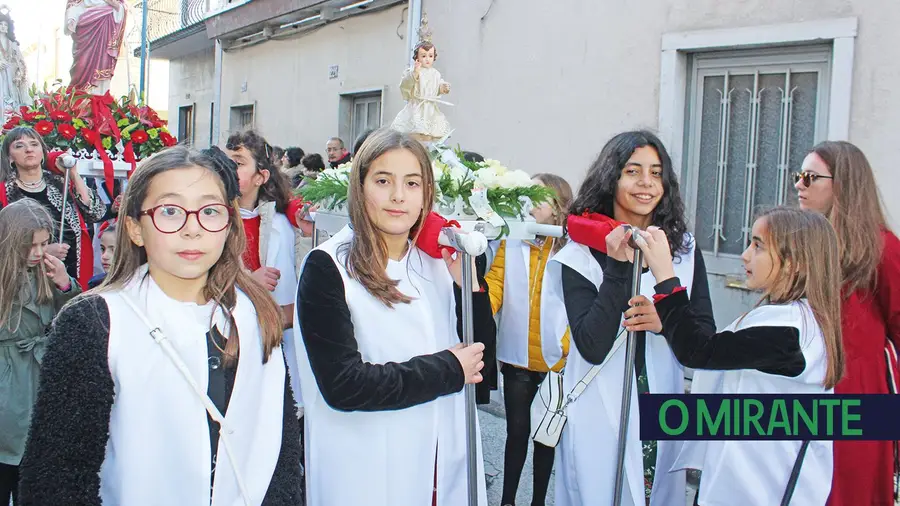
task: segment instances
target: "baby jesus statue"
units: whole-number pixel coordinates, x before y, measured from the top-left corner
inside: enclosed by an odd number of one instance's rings
[[[414,66],[404,72],[400,85],[401,94],[407,103],[398,114],[391,125],[393,129],[408,133],[422,142],[435,142],[446,138],[452,132],[445,115],[438,109],[438,104],[453,105],[439,99],[438,96],[450,93],[450,84],[442,80],[440,72],[432,66],[438,54],[436,48],[431,41],[430,32],[427,28],[427,17],[423,14],[422,25],[419,30],[420,40],[413,51]]]

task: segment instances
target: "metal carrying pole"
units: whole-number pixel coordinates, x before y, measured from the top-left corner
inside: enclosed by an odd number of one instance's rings
[[[637,339],[639,332],[629,331],[627,335],[626,347],[625,368],[623,379],[623,390],[620,421],[618,436],[617,463],[613,505],[618,506],[622,505],[623,489],[625,485],[625,461],[628,427],[630,419],[630,414],[632,391],[635,373],[635,363],[637,347]],[[630,239],[629,244],[634,250],[634,255],[631,294],[632,298],[640,294],[643,262],[643,251],[634,244],[634,240]],[[637,233],[638,228],[632,228],[633,233]]]
[[[466,438],[467,454],[468,498],[468,506],[478,506],[478,466],[477,451],[478,433],[476,429],[476,384],[465,384],[465,393]],[[466,250],[460,251],[462,266],[461,270],[462,282],[462,309],[463,331],[463,342],[465,346],[474,345],[473,305],[473,257]]]
[[[66,209],[67,202],[70,189],[69,187],[70,183],[70,170],[66,167],[65,174],[62,209],[61,212],[61,219],[59,231],[59,243],[63,243],[63,234],[65,225]]]

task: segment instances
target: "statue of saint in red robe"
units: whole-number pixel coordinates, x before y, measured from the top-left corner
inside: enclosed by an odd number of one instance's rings
[[[117,60],[124,37],[126,12],[124,0],[67,0],[65,33],[73,37],[73,63],[70,71],[71,77],[70,85],[97,95],[102,95],[109,91]]]

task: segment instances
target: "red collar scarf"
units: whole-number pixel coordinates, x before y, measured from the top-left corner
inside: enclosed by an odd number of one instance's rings
[[[616,228],[624,224],[613,219],[605,215],[597,213],[590,213],[586,211],[580,215],[572,215],[568,216],[566,226],[569,238],[576,243],[582,244],[606,254],[607,250],[605,241],[608,234]]]

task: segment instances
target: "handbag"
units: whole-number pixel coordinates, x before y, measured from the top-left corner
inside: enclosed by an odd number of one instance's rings
[[[232,431],[226,427],[226,419],[205,392],[202,391],[192,376],[188,368],[163,332],[160,327],[151,324],[147,316],[134,302],[129,295],[120,292],[120,295],[138,317],[150,329],[150,335],[156,343],[160,345],[166,355],[173,363],[204,405],[211,419],[219,425],[219,438],[228,456],[243,503],[247,506],[252,505],[242,477],[237,467],[228,436]]]
[[[619,339],[624,331],[623,327],[617,335],[612,348],[602,364],[592,366],[582,378],[566,396],[564,392],[564,373],[556,372],[551,370],[540,384],[531,406],[531,425],[533,429],[531,437],[536,442],[548,447],[555,448],[560,442],[563,430],[567,422],[567,409],[569,405],[575,402],[593,380],[612,355],[621,347],[624,340]]]

